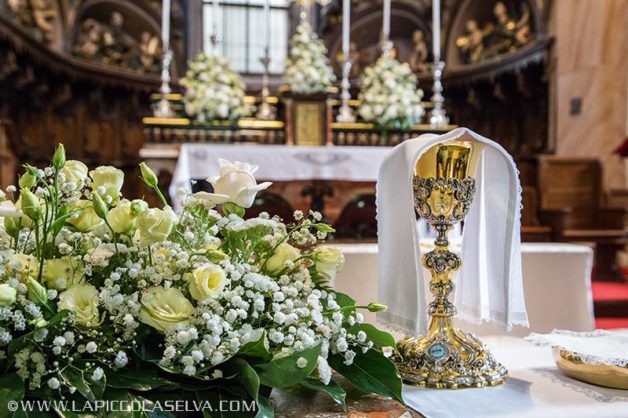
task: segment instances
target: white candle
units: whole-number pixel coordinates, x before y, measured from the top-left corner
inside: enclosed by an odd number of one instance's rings
[[[390,24],[391,4],[391,0],[384,0],[383,11],[383,30],[384,40],[387,41],[389,40],[390,32]]]
[[[212,29],[213,35],[217,36],[218,34],[218,19],[219,1],[217,0],[213,0],[212,7]]]
[[[435,62],[440,62],[440,50],[441,46],[440,35],[441,30],[440,11],[440,0],[433,0],[432,6],[433,8],[432,12],[433,16],[433,35],[432,33],[433,41],[433,53]]]
[[[345,59],[347,59],[349,55],[350,43],[350,6],[351,0],[343,0],[343,13],[342,20],[343,24],[342,29],[342,51]]]
[[[169,50],[170,26],[170,18],[171,0],[163,0],[162,7],[162,31],[161,35],[162,37],[162,44],[164,52]]]
[[[270,45],[270,33],[271,29],[270,10],[270,0],[265,0],[264,7],[265,31],[265,38],[264,42],[265,48],[265,55],[267,59],[269,55]]]

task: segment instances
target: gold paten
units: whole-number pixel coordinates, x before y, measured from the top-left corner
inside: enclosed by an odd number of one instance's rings
[[[464,332],[454,326],[453,319],[457,311],[448,298],[453,289],[452,274],[461,267],[461,258],[449,250],[447,235],[456,223],[463,221],[470,208],[475,190],[475,180],[468,174],[474,172],[482,145],[476,143],[452,141],[431,147],[417,162],[414,177],[414,188],[415,208],[420,216],[436,230],[435,249],[423,255],[422,263],[431,273],[430,291],[435,296],[428,309],[430,317],[428,335],[416,338],[406,337],[397,343],[398,352],[395,356],[395,361],[405,382],[414,385],[438,388],[484,387],[503,383],[508,375],[508,370],[495,360],[484,344],[472,334]]]
[[[554,359],[559,369],[566,375],[575,379],[599,386],[620,389],[628,389],[628,366],[623,367],[601,364],[594,365],[584,363],[581,359],[579,355],[570,351],[563,350],[559,347],[553,347],[552,350]]]

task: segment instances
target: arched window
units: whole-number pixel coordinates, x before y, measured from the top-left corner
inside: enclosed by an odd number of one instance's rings
[[[235,70],[244,73],[254,74],[263,72],[263,67],[259,59],[264,56],[266,23],[264,13],[264,4],[266,0],[221,0],[218,4],[215,23],[217,32],[221,38],[220,50],[222,54],[230,59]],[[288,8],[291,0],[270,0],[270,73],[282,74],[287,52],[289,22]],[[214,8],[212,0],[203,0],[203,39],[204,51],[209,53],[212,49],[210,38],[213,32],[214,20]]]

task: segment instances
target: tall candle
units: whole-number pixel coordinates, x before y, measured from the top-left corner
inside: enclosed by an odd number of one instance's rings
[[[217,0],[213,0],[212,7],[212,29],[213,35],[217,36],[218,34],[218,19],[219,1]]]
[[[433,37],[433,53],[435,62],[440,62],[440,50],[441,46],[440,35],[441,30],[440,9],[440,0],[433,0],[432,4],[433,32],[432,39]]]
[[[265,37],[264,41],[265,49],[265,56],[267,59],[269,55],[270,45],[270,33],[271,29],[270,10],[270,0],[265,0],[264,5],[265,32]]]
[[[384,0],[383,11],[383,30],[384,40],[387,41],[389,40],[390,32],[390,24],[391,4],[391,0]]]
[[[351,0],[343,0],[343,13],[342,20],[343,24],[342,29],[342,51],[345,59],[347,59],[349,55],[350,43],[350,14]]]
[[[164,53],[169,50],[170,26],[170,18],[171,0],[163,0],[162,7],[162,23],[161,27],[162,31],[161,30],[162,44]]]

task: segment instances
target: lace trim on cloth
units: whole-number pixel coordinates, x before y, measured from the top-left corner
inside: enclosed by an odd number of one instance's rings
[[[549,334],[539,334],[533,333],[524,339],[536,345],[557,347],[563,350],[568,351],[578,356],[584,364],[599,365],[604,365],[624,367],[628,367],[628,332],[624,331],[612,331],[598,330],[591,332],[576,332],[565,330],[554,330]]]

